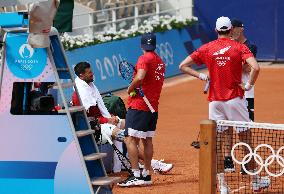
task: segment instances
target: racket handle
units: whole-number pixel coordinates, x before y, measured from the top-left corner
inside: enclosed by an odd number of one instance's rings
[[[155,111],[154,109],[147,98],[146,97],[144,94],[143,99],[152,113],[156,112]]]
[[[139,88],[139,93],[140,95],[143,99],[146,104],[152,113],[156,112],[155,111],[154,109],[147,98],[144,94],[142,90],[140,89]]]
[[[210,80],[207,80],[205,86],[204,85],[204,89],[203,93],[206,94],[207,94],[207,93],[209,89],[210,84]]]

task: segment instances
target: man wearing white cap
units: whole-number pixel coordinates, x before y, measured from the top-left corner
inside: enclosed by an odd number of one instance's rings
[[[181,71],[205,81],[208,79],[208,75],[198,72],[191,67],[194,64],[200,65],[205,64],[209,70],[210,84],[208,100],[209,100],[209,120],[216,120],[245,121],[250,121],[249,116],[244,97],[244,91],[247,91],[251,89],[255,83],[260,70],[256,60],[251,52],[244,44],[231,40],[232,26],[230,19],[222,16],[216,20],[216,31],[218,35],[218,39],[210,42],[202,46],[182,61],[179,67]],[[228,127],[218,127],[218,131],[224,136],[224,148],[225,152],[224,169],[225,172],[230,172],[234,171],[234,164],[230,153],[232,140],[231,139],[233,129]],[[251,132],[245,128],[237,128],[236,131],[239,135],[240,141],[245,142],[251,145]],[[243,60],[251,67],[251,71],[249,79],[246,84],[242,84],[242,76]],[[263,188],[269,186],[270,180],[262,181],[259,177],[255,177],[252,188],[255,191]],[[218,169],[219,175],[223,177],[218,177],[220,182],[220,187],[223,187],[224,179],[223,170]],[[227,193],[228,189],[223,189],[223,193]],[[251,169],[253,169],[253,164],[251,164]]]

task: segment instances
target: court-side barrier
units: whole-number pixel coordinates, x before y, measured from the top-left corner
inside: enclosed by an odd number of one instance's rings
[[[132,38],[105,43],[93,46],[86,47],[66,52],[68,62],[73,70],[74,65],[82,61],[87,61],[91,63],[93,71],[95,75],[95,83],[102,94],[103,93],[117,90],[128,87],[126,82],[121,77],[119,73],[118,66],[119,62],[124,59],[134,64],[135,64],[138,58],[142,53],[140,46],[140,36]],[[180,30],[171,30],[161,33],[157,33],[157,47],[156,51],[161,57],[166,64],[166,77],[170,77],[181,73],[178,67],[179,63],[189,54],[198,48],[203,44],[209,41],[208,37],[203,29],[200,25],[196,24]],[[194,67],[198,69],[203,67]]]
[[[248,39],[250,40],[258,46],[257,58],[260,60],[269,61],[284,61],[284,35],[284,12],[282,11],[284,8],[284,0],[272,0],[268,1],[250,0],[251,1],[243,0],[234,1],[220,0],[216,1],[208,0],[204,0],[202,1],[194,1],[194,15],[198,17],[200,24],[203,25],[211,40],[216,39],[215,25],[216,19],[221,16],[227,16],[231,18],[237,18],[243,21],[245,28],[245,33]]]

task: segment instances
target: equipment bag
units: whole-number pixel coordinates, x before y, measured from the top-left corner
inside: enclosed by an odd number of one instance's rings
[[[126,115],[126,108],[124,103],[122,99],[118,96],[112,95],[113,94],[109,94],[105,96],[104,95],[103,100],[105,105],[109,112],[114,115],[117,116],[122,119],[125,119]]]

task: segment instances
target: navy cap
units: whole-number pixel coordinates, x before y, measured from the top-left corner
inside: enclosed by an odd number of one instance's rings
[[[231,22],[232,26],[235,27],[244,27],[243,23],[241,23],[243,22],[237,19],[232,19]]]
[[[141,48],[146,51],[154,51],[156,48],[156,37],[154,33],[146,33],[142,35],[141,38]]]

